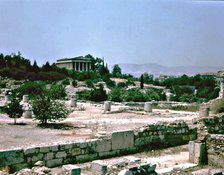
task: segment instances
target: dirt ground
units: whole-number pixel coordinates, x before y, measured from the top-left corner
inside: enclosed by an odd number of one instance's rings
[[[38,122],[31,119],[27,119],[21,118],[17,120],[20,125],[13,125],[13,119],[8,118],[5,114],[0,114],[0,138],[1,142],[0,146],[0,150],[7,149],[22,147],[23,148],[36,145],[42,145],[51,144],[54,142],[58,142],[75,141],[85,139],[94,138],[94,135],[98,132],[103,132],[110,133],[113,131],[127,129],[134,129],[142,126],[159,122],[173,122],[177,120],[184,120],[190,124],[191,120],[198,117],[198,113],[188,112],[183,112],[163,110],[155,110],[151,113],[145,113],[141,111],[121,112],[115,112],[123,106],[112,106],[112,112],[107,114],[103,113],[102,105],[97,104],[83,103],[78,103],[78,108],[65,120],[59,123],[65,124],[70,126],[68,130],[44,128],[37,126]]]

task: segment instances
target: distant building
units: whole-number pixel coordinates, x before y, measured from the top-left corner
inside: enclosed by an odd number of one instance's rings
[[[61,68],[65,68],[69,70],[78,71],[90,71],[92,70],[91,63],[90,59],[86,58],[82,56],[78,56],[80,57],[68,58],[66,58],[57,60],[56,65]]]
[[[175,76],[166,75],[162,74],[159,74],[161,75],[154,80],[161,82],[162,82],[169,78],[175,78]]]

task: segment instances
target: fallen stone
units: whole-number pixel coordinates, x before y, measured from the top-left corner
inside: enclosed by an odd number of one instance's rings
[[[93,174],[94,175],[106,175],[107,171],[107,166],[104,162],[100,160],[95,160],[97,161],[93,161],[91,164],[91,170]]]
[[[130,171],[126,169],[125,169],[121,171],[117,174],[120,175],[132,175],[134,174]]]
[[[80,175],[81,173],[81,168],[75,165],[69,164],[67,165],[63,165],[62,168],[64,171],[69,173],[69,175]]]
[[[44,166],[44,162],[43,161],[39,161],[35,163],[34,166],[39,166],[40,167]]]

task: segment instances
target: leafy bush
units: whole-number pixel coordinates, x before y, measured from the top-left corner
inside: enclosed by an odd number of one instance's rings
[[[191,103],[192,102],[196,102],[197,100],[196,96],[193,94],[184,94],[180,96],[179,101],[182,102],[187,102]]]
[[[92,101],[99,102],[107,100],[107,96],[106,92],[103,88],[103,85],[101,84],[100,83],[99,88],[94,88],[94,89],[90,91],[90,100]]]
[[[33,109],[33,112],[35,116],[35,119],[39,120],[41,124],[47,124],[47,122],[54,122],[60,120],[62,120],[66,118],[69,112],[67,108],[66,108],[64,103],[56,100],[52,100],[48,97],[41,97],[43,98],[38,98],[34,100],[33,101],[32,105]]]
[[[119,82],[117,85],[118,88],[126,88],[128,85],[124,82]]]
[[[123,90],[122,90],[119,88],[115,88],[113,89],[112,89],[109,95],[109,100],[117,102],[122,102],[123,98],[122,97],[123,92],[124,94]]]
[[[148,91],[147,89],[146,96],[146,100],[149,101],[155,100],[156,101],[160,101],[161,99],[160,95],[154,90],[153,89],[149,89]]]
[[[82,91],[78,92],[77,91],[78,97],[78,99],[83,100],[91,100],[91,91],[87,90]]]
[[[26,94],[29,95],[30,98],[34,98],[32,97],[43,95],[43,94],[45,90],[45,83],[43,82],[27,82],[25,83],[15,90],[15,93],[17,93],[19,98],[23,98],[21,97]]]
[[[106,82],[107,87],[110,88],[114,88],[116,85],[116,83],[110,79],[109,78]]]
[[[94,85],[92,81],[91,80],[87,80],[85,81],[87,86],[87,87],[92,88],[94,88]]]
[[[66,85],[64,86],[70,85],[70,82],[68,78],[67,78],[62,81],[62,85]]]
[[[144,93],[143,93],[138,89],[134,89],[130,90],[127,90],[124,95],[124,101],[130,102],[128,101],[137,102],[145,102],[146,100]]]
[[[61,85],[54,84],[56,85],[52,85],[50,89],[45,91],[45,95],[51,99],[55,100],[58,99],[64,99],[66,96],[65,88]]]
[[[22,107],[20,104],[19,98],[17,98],[17,97],[13,95],[14,96],[12,96],[10,101],[11,101],[5,108],[4,110],[8,115],[10,118],[14,118],[14,124],[16,124],[16,119],[21,117],[23,112]]]
[[[73,79],[72,84],[75,88],[76,87],[78,83],[76,82],[78,81],[74,80]]]

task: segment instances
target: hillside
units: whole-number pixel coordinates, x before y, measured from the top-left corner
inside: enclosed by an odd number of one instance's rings
[[[146,64],[133,64],[123,63],[118,65],[122,68],[122,73],[127,74],[131,74],[135,76],[139,77],[142,73],[147,72],[150,74],[152,74],[156,77],[157,77],[161,74],[170,75],[175,75],[173,76],[181,75],[185,74],[191,76],[199,73],[208,72],[216,72],[223,69],[223,67],[222,66],[218,67],[214,67],[210,66],[206,67],[198,66],[174,66],[172,67],[164,66],[157,64],[150,64],[152,63]],[[111,65],[110,64],[109,69],[112,70],[113,65]]]

